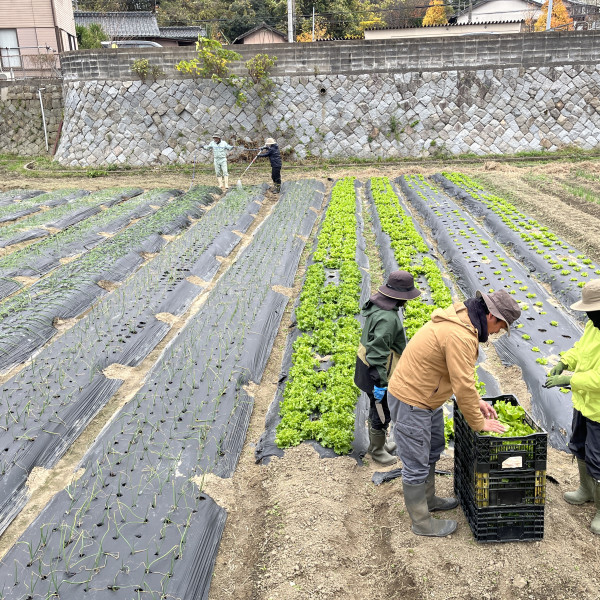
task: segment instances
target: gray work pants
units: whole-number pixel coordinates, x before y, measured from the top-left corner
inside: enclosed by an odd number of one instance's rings
[[[395,419],[394,436],[397,446],[397,453],[402,462],[402,478],[407,484],[416,485],[425,482],[429,474],[430,465],[435,464],[445,448],[443,409],[427,410],[411,406],[395,398],[388,390],[388,395],[390,406],[394,406]]]

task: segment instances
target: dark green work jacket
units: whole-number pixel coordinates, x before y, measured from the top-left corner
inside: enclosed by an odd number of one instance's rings
[[[385,310],[375,305],[369,300],[364,305],[362,313],[367,319],[363,328],[357,355],[354,382],[364,392],[372,393],[373,386],[386,387],[389,379],[398,360],[406,346],[406,337],[402,322],[397,308],[390,310]]]

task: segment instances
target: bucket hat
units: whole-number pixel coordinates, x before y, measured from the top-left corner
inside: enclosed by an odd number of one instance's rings
[[[572,310],[590,312],[600,310],[600,279],[594,279],[586,283],[582,290],[582,299],[579,301],[571,305]]]
[[[220,134],[216,133],[214,134],[213,134],[212,138],[222,139]]]
[[[507,323],[507,330],[509,336],[510,334],[510,326],[515,320],[519,318],[521,314],[521,310],[518,304],[506,291],[501,289],[489,295],[481,291],[477,291],[476,296],[483,299],[490,313],[497,318]]]
[[[378,292],[390,298],[402,300],[410,300],[418,297],[422,293],[414,285],[414,278],[409,272],[401,270],[390,273],[386,283],[381,286],[378,290]]]
[[[276,140],[270,137],[265,140],[265,145],[267,146],[271,145],[276,144]]]

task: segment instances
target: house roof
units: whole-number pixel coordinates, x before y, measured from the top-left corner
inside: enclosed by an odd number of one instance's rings
[[[487,25],[492,25],[512,23],[523,23],[523,19],[516,19],[518,20],[494,21],[486,21],[460,24],[455,22],[442,24],[430,25],[413,25],[406,27],[386,27],[365,29],[365,31],[393,30],[406,29],[421,29],[425,28],[448,27],[464,27],[470,25],[476,26]]]
[[[239,36],[233,40],[232,44],[240,43],[243,39],[252,34],[263,29],[270,31],[282,37],[287,42],[287,35],[268,25],[263,21],[261,24]]]
[[[160,37],[177,40],[197,40],[199,36],[206,36],[206,30],[204,27],[196,26],[170,26],[166,27],[160,27]]]
[[[114,38],[138,38],[161,37],[161,33],[158,27],[155,14],[151,12],[92,12],[74,11],[75,24],[79,26],[88,26],[94,23],[99,24],[108,35]]]

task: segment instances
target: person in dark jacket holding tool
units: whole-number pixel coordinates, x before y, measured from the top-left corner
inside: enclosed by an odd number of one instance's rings
[[[453,533],[457,526],[457,521],[433,519],[429,512],[451,510],[459,504],[455,498],[440,498],[435,495],[435,467],[445,446],[444,434],[443,405],[454,393],[459,407],[470,427],[476,431],[504,432],[505,428],[497,419],[496,411],[479,397],[475,383],[475,369],[479,343],[487,341],[489,335],[509,328],[522,312],[515,300],[503,289],[490,294],[477,292],[477,296],[433,312],[431,318],[409,341],[389,382],[388,400],[392,418],[395,422],[394,432],[398,454],[402,461],[402,472],[404,501],[412,523],[412,530],[416,535],[442,537]]]
[[[389,453],[395,450],[395,444],[386,442],[386,432],[391,419],[386,396],[388,380],[396,364],[406,345],[406,336],[398,311],[407,301],[418,297],[421,292],[415,288],[413,276],[408,271],[395,271],[390,274],[386,284],[381,286],[364,305],[362,313],[366,318],[359,346],[354,379],[356,386],[367,394],[370,402],[369,421],[369,437],[370,443],[368,452],[374,460],[384,465],[388,465],[396,462],[397,458]]]
[[[261,148],[262,152],[257,157],[268,157],[271,165],[273,186],[271,190],[277,193],[280,193],[281,183],[281,176],[280,176],[282,165],[282,160],[278,146],[273,138],[267,138],[265,141],[265,146]]]
[[[571,504],[578,505],[595,501],[596,514],[591,524],[591,531],[600,536],[600,278],[588,282],[582,289],[582,299],[570,306],[573,310],[586,312],[589,319],[585,327],[583,335],[572,348],[562,355],[557,365],[551,369],[544,387],[548,388],[571,385],[573,410],[572,432],[568,447],[577,460],[579,475],[579,489],[564,494],[565,501]],[[564,370],[573,371],[572,375],[563,374]]]

